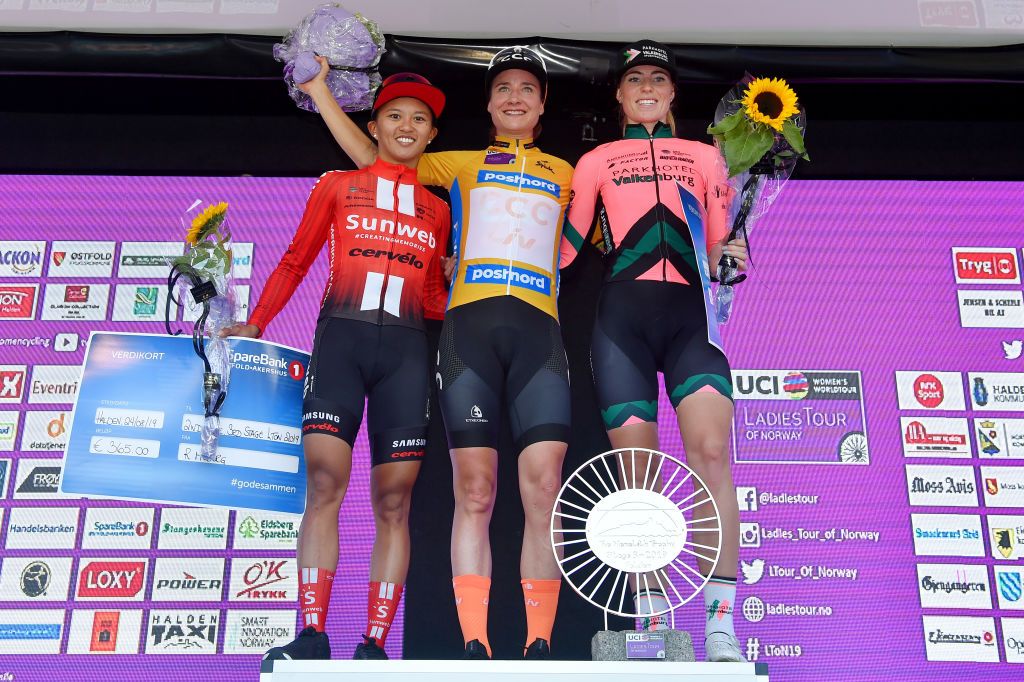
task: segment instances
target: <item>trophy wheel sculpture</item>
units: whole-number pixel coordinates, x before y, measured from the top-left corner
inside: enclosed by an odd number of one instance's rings
[[[623,448],[606,452],[587,461],[565,480],[556,500],[551,526],[552,548],[564,579],[585,600],[605,612],[605,630],[608,630],[608,614],[634,618],[648,618],[673,611],[699,594],[717,565],[721,551],[722,531],[718,508],[700,477],[681,460],[665,453],[641,448]],[[669,607],[656,610],[649,599],[632,599],[633,591],[662,594]],[[698,570],[698,558],[706,561],[712,569],[704,573]]]

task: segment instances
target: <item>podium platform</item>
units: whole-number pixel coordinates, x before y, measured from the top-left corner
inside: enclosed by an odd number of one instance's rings
[[[763,663],[715,663],[697,662],[685,663],[658,661],[596,662],[590,661],[475,661],[415,660],[371,661],[336,660],[330,661],[263,661],[259,682],[322,682],[341,680],[348,682],[403,682],[407,680],[438,682],[570,682],[583,682],[591,680],[614,682],[749,682],[769,682],[767,665]]]

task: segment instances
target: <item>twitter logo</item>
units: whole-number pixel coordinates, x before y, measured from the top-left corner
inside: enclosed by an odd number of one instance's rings
[[[1010,342],[1003,341],[1002,344],[1005,357],[1006,360],[1015,360],[1021,357],[1023,341],[1018,339]]]
[[[756,559],[749,563],[741,559],[741,568],[743,575],[743,580],[744,584],[754,584],[760,581],[763,575],[765,564],[764,559]]]

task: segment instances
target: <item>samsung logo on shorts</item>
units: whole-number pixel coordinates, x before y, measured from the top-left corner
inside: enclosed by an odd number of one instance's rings
[[[517,188],[525,188],[539,190],[558,198],[561,193],[561,188],[557,183],[531,175],[511,172],[504,172],[493,170],[482,170],[478,172],[477,183],[495,183]]]
[[[483,283],[490,284],[505,284],[510,282],[512,286],[524,288],[546,295],[550,294],[550,278],[522,269],[499,265],[471,265],[467,267],[465,280],[467,284]]]

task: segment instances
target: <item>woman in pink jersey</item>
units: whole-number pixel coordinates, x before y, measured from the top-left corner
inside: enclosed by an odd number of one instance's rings
[[[706,660],[743,661],[732,624],[739,536],[737,503],[730,470],[728,445],[733,414],[730,367],[722,350],[710,341],[697,249],[706,251],[710,263],[716,263],[723,253],[734,256],[745,270],[746,246],[742,240],[728,241],[727,211],[730,194],[723,163],[715,147],[675,137],[671,106],[675,96],[675,59],[668,47],[645,39],[622,49],[615,65],[619,85],[616,94],[624,124],[624,139],[597,147],[579,160],[572,182],[572,199],[564,227],[562,267],[578,254],[593,224],[598,203],[603,204],[602,226],[608,269],[598,308],[592,343],[592,366],[602,416],[613,448],[658,448],[657,417],[658,394],[657,371],[664,372],[666,390],[675,409],[689,465],[704,480],[721,513],[723,531],[720,563],[704,589],[706,612]],[[646,593],[639,597],[651,600],[657,611],[668,607],[663,595]],[[694,532],[694,543],[713,544],[715,540]],[[699,569],[708,576],[713,567],[702,559]],[[704,221],[686,220],[693,211],[704,214]],[[702,221],[704,236],[690,232]]]

